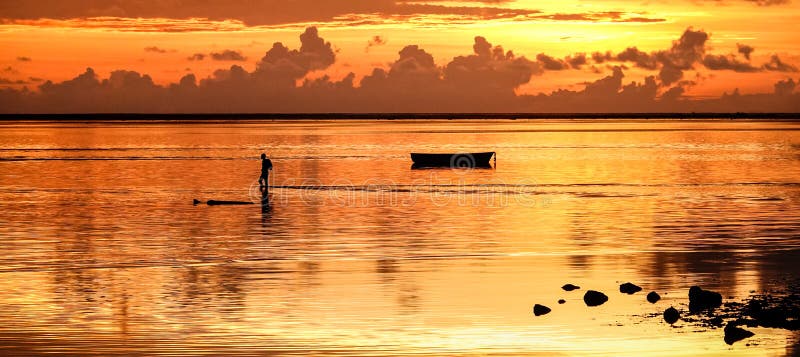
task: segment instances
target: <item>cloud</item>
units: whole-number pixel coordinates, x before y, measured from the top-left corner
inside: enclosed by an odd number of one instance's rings
[[[656,69],[658,65],[656,57],[639,50],[635,47],[628,47],[627,49],[619,53],[615,56],[605,56],[604,60],[613,60],[621,62],[633,62],[638,67],[651,70]],[[601,61],[597,63],[603,63]]]
[[[591,60],[596,64],[602,64],[606,62],[632,62],[636,67],[648,70],[659,70],[658,77],[662,86],[667,87],[679,82],[683,77],[685,71],[694,69],[699,65],[713,71],[719,71],[723,70],[747,73],[766,71],[787,72],[798,72],[798,67],[784,62],[777,55],[773,55],[767,63],[757,66],[750,63],[741,61],[733,54],[706,54],[707,50],[706,45],[711,35],[702,30],[695,30],[690,27],[684,31],[680,38],[668,49],[650,52],[645,52],[634,47],[630,47],[621,52],[614,54],[609,51],[591,53]],[[750,61],[754,48],[748,45],[737,44],[737,52]]]
[[[127,1],[117,0],[104,1],[88,0],[74,0],[67,7],[57,0],[30,0],[13,4],[0,1],[0,17],[8,19],[24,19],[31,20],[48,18],[60,20],[82,18],[97,18],[108,17],[154,19],[187,19],[196,18],[214,20],[238,20],[250,26],[261,25],[277,25],[318,22],[334,22],[350,15],[376,15],[380,18],[417,15],[442,15],[468,17],[476,19],[509,18],[531,14],[538,11],[532,10],[498,6],[509,1],[460,1],[475,4],[468,6],[452,5],[445,2],[433,1],[421,2],[397,0],[344,0],[330,1],[308,0],[231,0],[223,2],[217,1],[172,1],[150,0]]]
[[[33,60],[29,57],[24,56],[20,56],[16,58],[17,61],[22,62],[30,62]]]
[[[751,59],[751,54],[756,50],[752,47],[744,44],[737,43],[737,49],[738,53],[742,54],[748,61]]]
[[[384,38],[382,36],[376,35],[368,41],[366,48],[365,47],[365,52],[369,52],[369,50],[373,47],[385,45],[388,41]]]
[[[7,66],[7,67],[3,69],[3,72],[13,74],[19,74],[20,72],[12,67],[11,66]]]
[[[797,83],[793,79],[789,78],[789,79],[779,81],[774,85],[775,93],[776,95],[783,96],[791,95],[795,90]]]
[[[276,42],[256,64],[255,70],[249,71],[239,65],[217,70],[205,79],[188,73],[175,84],[156,85],[148,75],[126,70],[112,71],[108,78],[100,78],[91,67],[73,79],[56,83],[48,81],[38,86],[38,92],[8,87],[0,90],[0,112],[27,112],[75,113],[88,112],[192,112],[544,112],[695,112],[800,111],[800,93],[796,93],[797,80],[790,78],[777,82],[773,93],[742,95],[736,90],[719,98],[701,99],[682,97],[693,81],[683,79],[683,72],[711,60],[729,64],[737,59],[732,55],[720,56],[706,53],[707,33],[688,29],[669,49],[647,53],[637,50],[623,50],[625,61],[652,67],[651,74],[638,81],[627,80],[624,65],[610,66],[610,73],[587,83],[579,90],[561,90],[533,95],[516,94],[521,85],[530,85],[534,75],[542,74],[548,64],[552,68],[575,68],[589,57],[578,53],[563,60],[542,53],[533,61],[491,43],[482,36],[475,37],[471,53],[455,57],[445,63],[436,63],[433,55],[418,45],[408,45],[399,50],[397,59],[384,68],[377,68],[358,82],[352,73],[339,80],[333,80],[325,75],[309,80],[310,72],[325,70],[337,61],[331,43],[321,38],[316,28],[310,27],[300,36],[301,46],[295,50]],[[764,66],[786,70],[792,67],[775,57]],[[619,62],[619,54],[596,52],[601,61]]]
[[[566,13],[542,14],[534,14],[519,18],[520,20],[541,19],[556,21],[569,21],[592,22],[616,22],[629,23],[636,22],[645,23],[664,22],[667,20],[663,18],[651,18],[623,12],[619,11],[607,11],[603,12]]]
[[[731,70],[737,72],[741,72],[745,73],[750,72],[756,72],[761,71],[761,68],[753,66],[747,62],[741,62],[736,59],[734,55],[706,55],[703,61],[703,65],[707,68],[713,70]]]
[[[566,57],[565,61],[569,64],[571,68],[580,69],[584,64],[585,66],[588,62],[587,57],[585,53],[578,53]]]
[[[202,53],[196,53],[186,58],[190,61],[201,61],[205,59],[206,57],[206,55]]]
[[[236,50],[225,50],[221,52],[213,52],[209,54],[212,59],[218,61],[245,61],[246,57],[243,56],[240,51]]]
[[[279,82],[293,85],[294,81],[302,78],[311,71],[325,69],[334,63],[336,57],[330,42],[326,42],[319,36],[318,31],[315,27],[309,27],[300,37],[302,47],[298,50],[290,50],[279,42],[273,44],[273,46],[257,64],[255,75],[277,78]]]
[[[798,72],[798,68],[796,66],[783,62],[777,55],[773,54],[770,58],[769,62],[765,63],[762,67],[767,71],[786,72]]]
[[[156,46],[147,46],[149,47],[145,47],[144,50],[145,52],[149,52],[163,54],[171,51],[169,50],[160,48]]]
[[[759,6],[766,6],[783,5],[791,3],[791,1],[789,0],[745,0],[747,1],[755,4]]]
[[[66,6],[56,0],[29,0],[16,3],[0,2],[0,23],[46,27],[67,27],[112,29],[116,31],[157,31],[176,32],[199,31],[234,31],[256,26],[271,27],[292,25],[297,26],[319,25],[332,26],[387,25],[438,25],[469,24],[494,20],[525,21],[564,21],[638,23],[663,22],[667,19],[620,11],[606,11],[575,13],[548,13],[514,1],[491,1],[469,0],[454,1],[376,0],[291,0],[181,1],[140,0],[134,1],[112,0],[73,0]]]
[[[23,80],[15,80],[7,78],[1,77],[0,78],[0,85],[21,85],[29,83]]]
[[[569,64],[565,61],[549,56],[543,53],[541,53],[536,56],[537,61],[540,63],[543,68],[547,70],[556,71],[565,70],[570,68]]]

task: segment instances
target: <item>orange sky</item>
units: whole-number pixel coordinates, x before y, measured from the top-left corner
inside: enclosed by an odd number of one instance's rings
[[[417,45],[434,57],[437,66],[444,67],[457,56],[472,55],[475,36],[479,36],[535,63],[531,80],[514,87],[517,94],[550,93],[558,89],[581,90],[585,84],[613,74],[611,66],[620,65],[625,73],[623,83],[644,81],[647,76],[658,76],[661,63],[646,69],[632,61],[586,61],[585,65],[565,65],[557,69],[547,68],[536,56],[540,54],[561,61],[576,54],[609,53],[615,56],[630,46],[651,55],[667,50],[689,28],[709,34],[703,49],[704,55],[720,56],[725,63],[714,67],[702,56],[682,71],[680,84],[685,98],[709,98],[738,88],[742,94],[772,92],[776,81],[800,78],[800,36],[796,24],[800,22],[800,5],[789,0],[629,1],[573,1],[491,0],[414,2],[399,0],[288,1],[284,0],[191,2],[187,1],[33,1],[0,4],[0,85],[18,90],[25,86],[34,90],[45,80],[59,82],[73,78],[91,66],[100,78],[107,78],[112,71],[122,69],[148,74],[156,84],[167,85],[192,72],[198,80],[211,76],[214,71],[238,65],[251,72],[274,42],[281,42],[291,49],[300,48],[299,36],[309,25],[319,28],[319,36],[332,44],[337,60],[323,69],[310,71],[304,78],[328,76],[337,81],[354,72],[356,85],[375,68],[390,69],[400,50],[409,45]],[[754,48],[752,54],[737,52],[738,44]],[[659,95],[669,89],[668,85],[660,86]]]

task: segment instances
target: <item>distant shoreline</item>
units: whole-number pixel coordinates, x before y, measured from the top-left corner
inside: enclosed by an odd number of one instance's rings
[[[447,120],[541,120],[545,119],[564,120],[696,120],[789,121],[800,121],[800,113],[184,113],[178,114],[108,113],[89,113],[85,114],[0,114],[0,120],[6,121],[81,122],[207,122],[282,120]]]

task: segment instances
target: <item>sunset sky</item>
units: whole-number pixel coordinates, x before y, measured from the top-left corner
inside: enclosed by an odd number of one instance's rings
[[[0,112],[218,112],[499,111],[551,112],[565,111],[798,111],[796,83],[800,78],[800,4],[792,0],[594,1],[471,0],[467,1],[339,0],[163,1],[33,0],[0,2],[0,99]],[[744,100],[720,98],[737,90]],[[619,105],[606,106],[612,96]],[[471,106],[459,107],[466,100]]]

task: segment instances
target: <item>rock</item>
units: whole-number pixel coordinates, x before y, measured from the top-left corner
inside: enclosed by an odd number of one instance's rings
[[[676,322],[680,319],[680,312],[676,309],[673,307],[671,307],[665,310],[663,315],[666,322],[670,324],[674,324]]]
[[[562,289],[566,291],[571,291],[575,290],[580,289],[580,287],[572,284],[566,284],[562,286]]]
[[[654,291],[651,291],[646,297],[647,301],[653,304],[657,302],[661,299],[660,295]]]
[[[757,321],[759,326],[771,328],[788,328],[789,323],[788,322],[789,312],[779,307],[774,307],[776,308],[761,309],[756,313],[749,314]]]
[[[596,291],[592,290],[588,290],[584,295],[583,299],[587,306],[593,307],[594,306],[598,306],[603,304],[608,301],[608,297],[601,292]]]
[[[566,303],[566,300],[563,299],[559,299],[558,302],[558,304],[562,304]]]
[[[552,311],[551,309],[543,305],[537,304],[535,304],[533,308],[533,312],[535,316],[538,316],[547,314]]]
[[[631,295],[642,290],[642,288],[636,285],[629,282],[623,284],[621,284],[619,288],[620,292],[623,293]]]
[[[736,342],[750,337],[754,336],[753,332],[737,327],[734,323],[729,323],[724,329],[724,340],[726,344],[731,345]]]
[[[704,290],[697,286],[692,286],[689,290],[689,297],[690,301],[689,305],[689,309],[691,313],[701,312],[699,311],[713,309],[721,306],[722,302],[722,297],[719,293],[707,290]]]

